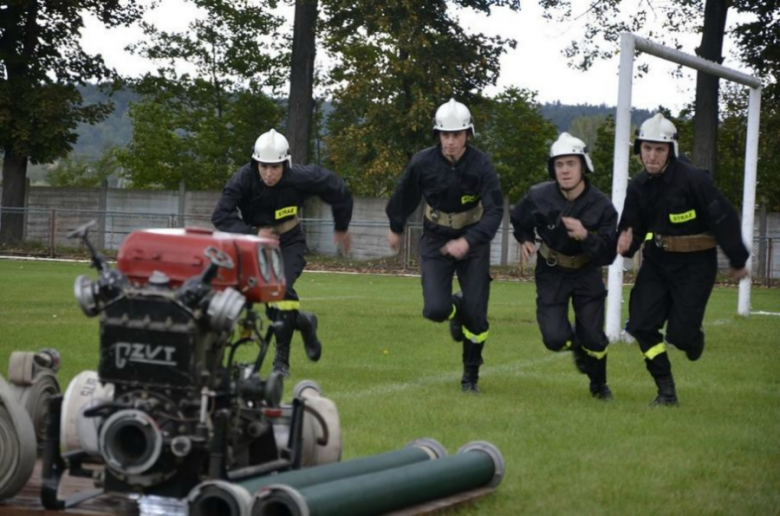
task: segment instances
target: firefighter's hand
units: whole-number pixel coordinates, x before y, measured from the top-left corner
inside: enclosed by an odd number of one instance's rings
[[[586,239],[588,235],[588,231],[582,224],[579,219],[574,218],[570,217],[562,217],[561,219],[565,226],[569,237],[575,240],[581,241]]]
[[[633,241],[633,229],[630,227],[620,233],[617,244],[617,253],[623,256],[627,253],[631,246]]]
[[[448,255],[452,256],[457,259],[463,259],[467,254],[469,250],[469,243],[462,237],[457,239],[448,241],[441,249],[441,253],[444,255]]]
[[[521,247],[521,255],[524,261],[529,261],[531,257],[535,254],[536,250],[536,246],[535,242],[531,241],[525,241],[527,242],[522,242]]]
[[[739,269],[730,268],[729,273],[732,279],[736,281],[739,281],[749,276],[748,270],[744,267]]]
[[[263,227],[258,230],[257,236],[261,238],[266,238],[271,239],[278,240],[278,235],[274,232],[273,228],[267,227]]]
[[[334,234],[333,239],[336,246],[341,248],[344,254],[348,254],[351,248],[352,241],[351,234],[347,231],[335,231]]]
[[[402,236],[402,234],[394,233],[392,230],[388,232],[387,240],[391,249],[397,252],[400,248]]]

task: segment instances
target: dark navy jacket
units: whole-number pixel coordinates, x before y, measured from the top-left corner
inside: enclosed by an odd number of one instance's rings
[[[590,259],[589,266],[606,266],[611,264],[616,255],[617,234],[616,236],[617,213],[610,199],[595,187],[586,182],[585,190],[573,202],[567,199],[553,180],[533,186],[528,193],[512,210],[511,219],[516,239],[520,242],[533,242],[536,234],[552,249],[569,256],[573,256],[585,253]],[[579,220],[588,232],[588,237],[584,240],[579,241],[569,237],[561,217],[571,217]]]
[[[431,208],[447,213],[465,212],[481,202],[484,210],[481,221],[458,230],[435,224],[424,218],[424,231],[445,240],[464,237],[471,247],[491,242],[501,222],[503,210],[502,197],[498,177],[490,157],[485,153],[469,145],[461,158],[453,165],[443,155],[439,145],[422,150],[413,156],[406,168],[395,191],[386,208],[391,230],[396,233],[402,233],[407,220],[424,198]]]
[[[267,187],[260,177],[256,162],[252,161],[236,172],[226,185],[212,216],[212,222],[217,229],[227,232],[257,234],[258,228],[274,226],[296,216],[306,200],[313,196],[319,197],[322,201],[331,205],[336,231],[347,231],[352,216],[353,198],[342,179],[329,170],[315,165],[287,167],[279,182],[272,187]]]
[[[708,172],[678,160],[672,160],[661,176],[651,176],[645,170],[629,183],[624,207],[619,226],[619,232],[629,227],[633,228],[633,242],[627,256],[633,256],[648,233],[669,236],[693,235],[707,232],[712,234],[734,268],[739,269],[744,267],[749,255],[742,238],[740,221],[735,209],[714,184]]]

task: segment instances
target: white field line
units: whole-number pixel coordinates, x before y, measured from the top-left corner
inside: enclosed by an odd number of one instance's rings
[[[385,384],[358,391],[339,392],[327,393],[328,397],[332,399],[358,399],[376,396],[383,396],[425,386],[452,382],[458,380],[463,371],[456,371],[421,377],[415,381]],[[565,358],[570,357],[569,353],[556,353],[540,359],[528,361],[510,363],[498,366],[489,366],[480,368],[480,377],[498,375],[521,376],[522,370],[531,368],[538,365]]]
[[[752,311],[751,310],[750,315],[761,315],[776,316],[780,316],[780,312],[776,312],[758,311]]]
[[[75,263],[91,263],[91,260],[81,260],[73,259],[53,258],[32,257],[16,256],[4,256],[0,255],[0,259],[10,261],[31,261],[52,262]],[[109,261],[109,263],[114,263],[116,262]]]

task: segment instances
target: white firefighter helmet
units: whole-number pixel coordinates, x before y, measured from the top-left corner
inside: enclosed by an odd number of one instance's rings
[[[252,159],[261,163],[271,164],[280,163],[287,161],[289,166],[291,163],[291,157],[289,153],[289,145],[285,136],[272,129],[263,134],[256,140],[253,151]]]
[[[555,180],[555,171],[554,162],[557,157],[572,155],[577,155],[582,157],[585,165],[585,173],[595,173],[593,164],[588,152],[586,144],[581,140],[564,131],[552,145],[550,151],[550,156],[548,160],[548,171],[551,177]]]
[[[634,154],[640,154],[641,141],[665,143],[671,143],[672,151],[675,158],[679,156],[678,143],[678,136],[676,128],[673,123],[664,117],[662,113],[658,113],[646,120],[636,132],[636,138],[634,144]]]
[[[465,105],[452,98],[438,108],[434,120],[433,131],[453,132],[465,130],[470,130],[474,134],[474,126],[470,111]]]

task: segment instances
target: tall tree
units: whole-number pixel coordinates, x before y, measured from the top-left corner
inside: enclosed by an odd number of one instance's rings
[[[133,138],[118,158],[135,186],[174,188],[183,180],[190,189],[221,188],[237,166],[248,161],[254,141],[263,132],[281,122],[282,109],[265,92],[279,91],[286,74],[284,49],[287,41],[277,31],[282,21],[270,11],[272,0],[249,3],[244,0],[192,0],[203,14],[183,32],[166,32],[148,24],[142,24],[148,39],[130,48],[133,52],[162,63],[156,73],[146,75],[135,84],[135,90],[145,98],[131,107],[130,115],[133,121]]]
[[[456,2],[403,0],[376,2],[365,0],[328,0],[322,3],[327,20],[323,23],[325,48],[338,59],[330,74],[334,111],[329,118],[327,143],[333,167],[345,177],[353,191],[360,195],[381,196],[389,192],[403,167],[414,152],[431,143],[432,117],[438,105],[454,96],[474,109],[481,100],[479,94],[486,86],[495,84],[499,73],[499,58],[507,46],[514,47],[515,41],[467,34],[448,11],[448,3],[489,13],[491,7],[500,4],[519,10],[519,1],[460,0]]]
[[[3,172],[2,217],[0,221],[0,243],[20,242],[23,235],[23,216],[13,208],[24,208],[27,163],[47,163],[64,156],[70,151],[77,138],[75,129],[80,122],[92,124],[104,119],[112,109],[109,103],[85,105],[76,85],[92,80],[101,81],[116,78],[116,74],[105,65],[101,55],[88,55],[80,46],[80,32],[84,25],[83,16],[93,14],[107,27],[128,25],[139,19],[143,10],[134,0],[104,2],[95,0],[13,0],[0,2],[0,145],[3,151]]]
[[[513,202],[519,201],[532,185],[548,178],[546,164],[550,146],[557,136],[557,129],[553,124],[541,115],[540,107],[536,100],[536,93],[525,89],[509,88],[498,95],[479,108],[476,113],[478,121],[484,120],[480,128],[480,144],[491,156],[500,178],[503,193]]]
[[[589,152],[593,162],[594,168],[594,173],[590,179],[591,183],[610,196],[612,191],[613,168],[615,133],[616,130],[614,116],[609,114],[598,128],[595,142]],[[633,157],[629,159],[629,176],[633,177],[643,170],[643,166],[638,158]],[[632,127],[630,133],[634,135],[634,128]],[[633,146],[631,146],[630,153],[633,154]]]
[[[743,59],[750,64],[749,57],[761,60],[752,48],[759,47],[759,52],[768,50],[768,42],[777,40],[777,36],[769,37],[772,31],[776,32],[776,21],[772,22],[777,10],[777,3],[760,0],[682,0],[675,2],[663,2],[652,0],[629,5],[621,0],[594,0],[583,15],[572,9],[571,0],[538,0],[548,11],[547,17],[567,20],[573,17],[585,16],[588,21],[582,41],[574,41],[565,53],[581,69],[586,70],[598,59],[612,57],[618,52],[617,44],[621,32],[633,32],[682,50],[678,35],[684,32],[701,32],[701,44],[694,50],[698,55],[711,61],[722,62],[723,41],[727,16],[730,10],[742,13],[761,13],[765,27],[759,27],[753,22],[740,24],[735,28]],[[717,174],[717,143],[719,79],[699,71],[698,75],[694,113],[695,129],[693,159],[696,164]],[[648,20],[662,19],[661,29],[656,31],[648,27]],[[647,72],[647,63],[640,66],[640,70]]]
[[[720,186],[731,201],[737,205],[741,204],[744,178],[745,148],[747,133],[747,96],[743,88],[729,86],[724,89],[724,102],[723,115],[720,127],[719,162],[721,166]],[[780,148],[777,144],[780,139],[780,96],[769,94],[762,101],[762,106],[759,129],[760,136],[758,152],[756,200],[758,204],[765,204],[770,211],[780,211]],[[775,93],[770,85],[769,92]]]
[[[695,103],[693,157],[694,162],[703,168],[710,170],[714,178],[718,175],[717,145],[718,141],[719,99],[719,77],[702,72],[697,72],[697,79]],[[707,60],[722,64],[723,60],[722,52],[729,0],[706,0],[703,20],[701,44],[695,50],[697,55]]]
[[[309,147],[312,129],[312,118],[315,105],[313,97],[314,69],[316,50],[316,32],[318,12],[318,0],[295,0],[295,10],[290,75],[290,87],[287,128],[287,136],[290,143],[293,162],[305,164],[309,159]]]

